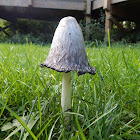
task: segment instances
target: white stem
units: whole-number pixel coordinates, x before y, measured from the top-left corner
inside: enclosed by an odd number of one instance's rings
[[[71,73],[70,72],[68,73],[63,73],[62,84],[62,88],[61,101],[62,111],[64,112],[68,110],[69,108],[70,110],[71,104]]]

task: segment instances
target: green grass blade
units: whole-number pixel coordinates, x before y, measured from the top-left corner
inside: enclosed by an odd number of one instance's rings
[[[114,107],[107,112],[106,112],[103,114],[89,125],[89,126],[84,129],[83,131],[87,130],[89,127],[98,121],[111,112],[115,109],[116,109],[118,105],[116,104]]]
[[[26,124],[27,125],[29,121],[32,114],[33,110],[34,109],[37,98],[37,96],[35,100],[35,101],[32,107],[29,115],[27,119]],[[25,127],[21,133],[19,140],[22,140],[23,135],[25,130]]]
[[[38,106],[40,118],[40,130],[41,128],[41,121],[42,123],[41,111],[40,99],[40,95],[38,91],[37,93],[38,97]]]
[[[111,48],[110,41],[110,30],[108,28],[108,38],[109,48]]]
[[[140,140],[140,135],[136,135],[124,134],[125,135],[120,135],[120,137],[133,140]]]
[[[20,122],[23,127],[27,130],[34,140],[39,140],[37,138],[33,133],[27,126],[19,117],[16,113],[7,106],[2,102],[0,100],[0,104],[2,104],[14,117]]]
[[[78,129],[81,136],[82,140],[86,140],[86,138],[83,132],[83,131],[80,126],[77,115],[75,115],[75,118]]]
[[[49,140],[51,140],[51,136],[56,123],[57,123],[57,122],[60,117],[58,117],[54,123],[50,131],[50,133],[48,139]]]
[[[20,130],[21,130],[22,126],[21,126],[17,128],[12,131],[4,140],[9,140],[9,138],[15,134]]]
[[[42,129],[37,136],[38,139],[40,136],[49,124],[52,120],[51,118],[48,122]]]

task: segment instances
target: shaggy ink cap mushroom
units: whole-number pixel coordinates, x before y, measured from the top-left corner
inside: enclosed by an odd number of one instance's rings
[[[63,72],[67,73],[71,71],[77,71],[79,75],[81,75],[86,73],[93,74],[94,76],[96,69],[92,67],[91,67],[88,61],[88,60],[85,49],[85,45],[82,32],[80,27],[75,18],[70,16],[62,19],[61,20],[55,32],[52,42],[50,51],[48,56],[46,60],[43,64],[40,65],[41,67],[45,66],[59,72]]]
[[[62,87],[61,102],[62,112],[66,112],[70,110],[71,106],[71,75],[70,71],[77,71],[79,75],[85,74],[86,73],[95,74],[96,69],[91,67],[88,61],[87,55],[86,54],[84,41],[81,29],[75,18],[71,17],[64,17],[60,22],[55,32],[52,43],[50,51],[48,56],[45,62],[39,66],[41,66],[41,67],[45,66],[54,70],[61,72],[63,72],[62,77]],[[65,125],[70,119],[70,114],[68,113],[69,114],[64,114]]]

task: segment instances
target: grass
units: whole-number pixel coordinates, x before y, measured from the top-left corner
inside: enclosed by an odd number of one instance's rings
[[[44,62],[49,51],[50,45],[46,46],[36,46],[32,44],[17,45],[13,44],[0,44],[0,129],[0,138],[4,139],[9,137],[13,140],[23,140],[27,138],[28,140],[35,139],[42,140],[57,139],[79,140],[83,139],[96,140],[109,139],[113,140],[132,139],[140,139],[140,111],[139,107],[140,103],[140,81],[140,44],[128,45],[115,44],[110,47],[101,46],[97,48],[95,47],[86,47],[88,58],[91,65],[97,68],[97,72],[95,76],[87,74],[78,77],[76,73],[72,71],[72,105],[71,122],[66,126],[62,124],[63,120],[60,101],[61,96],[62,78],[62,74],[47,68],[39,68],[40,63]]]

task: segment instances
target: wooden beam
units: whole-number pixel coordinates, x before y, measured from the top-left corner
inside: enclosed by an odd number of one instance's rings
[[[89,40],[90,34],[90,26],[91,20],[90,15],[86,15],[86,37],[85,35],[86,40]]]
[[[28,0],[28,5],[31,6],[32,6],[33,2],[33,0]]]
[[[0,0],[0,5],[3,6],[10,6],[23,7],[28,7],[31,3],[32,0]]]
[[[92,10],[95,10],[99,8],[103,7],[104,0],[96,0],[93,2],[93,6]]]
[[[0,31],[4,32],[5,34],[5,35],[9,36],[9,34],[4,30],[9,27],[4,28],[0,27]]]
[[[48,1],[44,0],[33,0],[33,7],[39,8],[43,8],[56,9],[69,10],[84,11],[86,10],[86,0],[77,0],[73,1],[69,0],[46,0]]]
[[[108,10],[108,11],[112,9],[110,9],[111,7],[111,0],[104,0],[104,4],[103,8],[104,10]]]
[[[111,4],[116,4],[117,3],[129,1],[127,0],[112,0]],[[133,1],[135,0],[131,0]]]
[[[87,0],[86,10],[86,14],[89,15],[91,14],[91,0]]]
[[[115,25],[117,25],[118,28],[125,33],[128,33],[128,31],[124,28],[123,27],[117,20],[118,19],[115,19],[111,14],[110,19]]]
[[[71,10],[81,11],[85,11],[86,9],[86,0],[77,0],[73,1],[69,0],[0,0],[0,6],[18,7],[27,7],[31,6],[37,8],[41,8],[56,9]]]
[[[105,41],[108,37],[108,30],[111,31],[112,23],[110,20],[110,11],[105,11],[106,16],[105,25],[105,39],[104,39]]]
[[[86,40],[89,40],[90,34],[90,29],[91,17],[90,19],[91,13],[91,0],[87,0],[86,13],[86,38],[85,36]]]
[[[111,30],[112,23],[110,19],[111,11],[111,0],[104,0],[104,7],[106,16],[105,25],[105,41],[107,37],[108,39],[108,30],[112,31]]]
[[[94,0],[92,10],[94,10],[104,7],[104,0]],[[127,0],[111,0],[111,4],[116,4],[117,3],[129,1]]]

